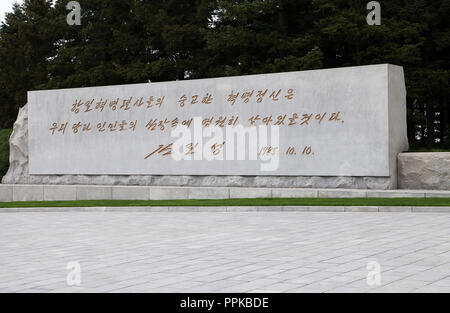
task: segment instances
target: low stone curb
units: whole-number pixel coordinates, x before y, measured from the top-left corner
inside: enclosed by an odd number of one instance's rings
[[[12,185],[0,184],[0,202],[35,201],[67,201],[90,200],[174,200],[197,199],[226,199],[249,198],[364,198],[423,198],[450,197],[450,191],[440,190],[375,190],[353,189],[320,189],[298,188],[257,188],[235,187],[177,187],[155,186],[124,186],[72,185]]]
[[[235,212],[393,212],[416,213],[450,213],[450,207],[422,207],[400,206],[252,206],[244,207],[240,206],[218,207],[188,207],[183,207],[65,207],[43,208],[0,208],[0,213],[9,213],[58,212],[60,213],[73,212],[145,212],[149,213],[156,212],[191,212],[195,212],[199,213],[204,212],[230,213]]]

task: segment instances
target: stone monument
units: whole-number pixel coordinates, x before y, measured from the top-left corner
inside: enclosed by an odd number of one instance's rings
[[[403,68],[395,65],[382,64],[356,67],[156,83],[40,91],[28,92],[28,104],[21,109],[11,137],[10,169],[1,183],[8,184],[122,185],[273,187],[392,189],[397,187],[397,154],[408,149],[406,126],[406,95]]]

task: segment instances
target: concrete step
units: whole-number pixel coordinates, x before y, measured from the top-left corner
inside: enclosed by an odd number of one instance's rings
[[[362,198],[421,198],[450,197],[450,191],[428,190],[372,190],[350,189],[315,189],[293,188],[254,188],[232,187],[184,187],[162,186],[124,186],[74,185],[10,185],[0,184],[0,202],[25,201],[62,201],[85,200],[164,200],[187,199],[224,199],[247,198]]]
[[[159,213],[163,212],[172,213],[202,212],[217,213],[232,213],[255,212],[284,212],[288,213],[299,212],[350,212],[354,213],[359,212],[402,213],[450,213],[450,207],[427,207],[405,206],[244,206],[223,206],[213,207],[209,206],[199,207],[190,206],[184,207],[177,206],[167,207],[153,207],[144,206],[140,207],[58,207],[24,208],[0,208],[0,213],[26,213],[77,212],[132,212]]]

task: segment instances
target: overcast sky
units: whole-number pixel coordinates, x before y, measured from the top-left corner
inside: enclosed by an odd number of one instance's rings
[[[8,12],[12,12],[12,9],[13,3],[17,2],[22,3],[22,0],[0,0],[0,22],[3,22],[5,17],[5,13]]]

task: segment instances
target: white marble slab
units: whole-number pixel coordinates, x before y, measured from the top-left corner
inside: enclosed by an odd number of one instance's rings
[[[34,175],[264,175],[289,176],[395,176],[395,158],[398,152],[407,148],[405,91],[402,68],[386,64],[367,66],[297,72],[170,82],[29,92],[29,174]],[[172,123],[178,117],[178,125],[195,117],[203,119],[213,117],[213,125],[221,117],[229,119],[240,116],[236,125],[250,126],[249,118],[259,116],[255,126],[263,125],[263,118],[273,117],[268,126],[275,126],[279,116],[285,116],[284,124],[279,125],[280,142],[265,144],[254,138],[250,142],[257,140],[258,153],[268,145],[276,149],[270,160],[259,157],[251,161],[248,155],[242,160],[206,160],[198,145],[194,150],[193,160],[176,160],[165,154],[168,150],[153,153],[161,145],[166,146],[178,139],[171,137]],[[202,143],[205,150],[211,150],[212,140],[193,135],[192,143]],[[225,146],[221,150],[225,155],[232,142],[224,133]],[[276,166],[266,172],[261,166],[270,162]],[[231,93],[240,95],[234,104],[229,99]],[[267,92],[258,103],[258,90]],[[248,101],[241,95],[252,91]],[[179,101],[184,95],[187,99],[182,107]],[[107,100],[103,110],[99,100]],[[150,120],[158,120],[153,130]],[[313,115],[307,123],[304,114]],[[163,99],[161,106],[156,105],[157,99]],[[199,103],[191,102],[197,94]],[[291,146],[294,150],[293,154],[286,153]],[[116,106],[110,101],[119,99]],[[289,124],[295,113],[298,117]],[[78,101],[84,105],[73,106]],[[137,121],[136,128],[130,123]],[[53,130],[54,122],[58,127]]]

